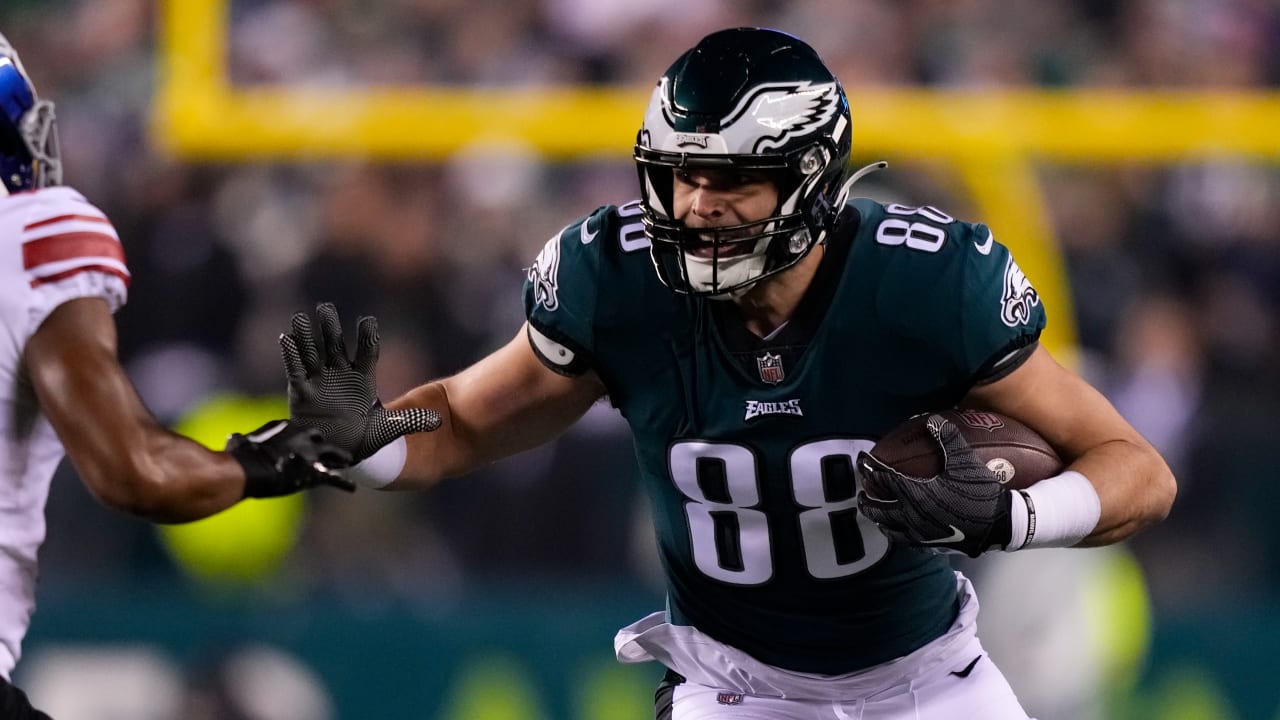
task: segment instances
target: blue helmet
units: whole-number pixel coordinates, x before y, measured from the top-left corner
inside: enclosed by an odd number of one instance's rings
[[[849,171],[851,128],[849,105],[841,85],[812,48],[792,35],[766,28],[736,28],[709,34],[673,64],[656,85],[633,153],[641,179],[643,222],[660,279],[676,292],[725,298],[795,264],[830,231],[840,211]],[[706,244],[707,229],[691,230],[672,214],[672,172],[698,168],[730,168],[768,171],[779,183],[780,203],[773,216],[759,222],[717,229],[714,258],[698,258],[688,251],[691,245]],[[748,242],[751,251],[721,258],[721,248]]]
[[[15,51],[4,36],[0,33],[0,196],[22,191],[59,184],[62,180],[53,102],[39,98]]]

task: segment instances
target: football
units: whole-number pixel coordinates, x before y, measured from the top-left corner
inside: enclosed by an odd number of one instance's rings
[[[936,412],[954,423],[978,456],[1011,489],[1023,489],[1041,480],[1059,474],[1064,466],[1056,451],[1036,432],[1017,420],[994,412],[963,409]],[[930,413],[915,416],[893,429],[878,441],[870,452],[882,462],[907,475],[918,477],[932,477],[942,471],[942,451],[925,426]]]

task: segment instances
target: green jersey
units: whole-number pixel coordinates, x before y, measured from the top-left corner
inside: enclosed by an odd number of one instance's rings
[[[730,302],[677,295],[662,285],[652,265],[637,203],[602,207],[551,238],[529,271],[524,300],[529,323],[542,335],[534,345],[549,367],[570,374],[593,368],[631,428],[666,576],[670,617],[778,667],[830,675],[859,670],[906,654],[944,633],[956,616],[956,579],[945,556],[889,541],[856,510],[853,459],[891,428],[917,413],[952,406],[1002,358],[1035,342],[1045,322],[1039,298],[1010,255],[985,226],[958,221],[931,207],[913,208],[859,199],[850,201],[799,313],[812,318],[797,330],[745,345]]]

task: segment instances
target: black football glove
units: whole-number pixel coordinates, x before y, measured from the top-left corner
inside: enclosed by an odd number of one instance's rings
[[[318,346],[313,335],[310,317],[304,312],[292,316],[291,332],[281,335],[280,340],[288,381],[288,396],[291,419],[303,425],[320,430],[326,440],[350,453],[356,464],[385,445],[406,434],[438,429],[442,417],[435,410],[418,408],[387,411],[378,398],[375,375],[379,346],[376,317],[366,316],[358,319],[357,348],[354,362],[348,357],[338,312],[332,303],[321,303],[317,308],[322,344]]]
[[[355,490],[355,485],[332,471],[350,465],[351,457],[347,452],[324,441],[319,430],[305,428],[285,420],[274,420],[246,435],[238,433],[230,435],[225,451],[240,463],[246,475],[244,497],[272,497],[290,494],[319,485],[329,485],[351,492]]]
[[[1005,487],[977,456],[954,424],[939,415],[932,415],[925,425],[939,445],[944,455],[944,467],[939,475],[927,478],[910,477],[885,464],[867,452],[860,452],[855,465],[860,488],[857,497],[859,511],[876,523],[890,539],[917,546],[957,551],[974,558],[992,547],[1003,547],[1009,543],[1012,532],[1010,514],[1012,491]]]

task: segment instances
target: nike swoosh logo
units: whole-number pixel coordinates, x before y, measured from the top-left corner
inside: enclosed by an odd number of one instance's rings
[[[584,220],[580,228],[580,240],[581,244],[586,245],[590,244],[595,238],[598,233],[598,230],[594,232],[588,233],[588,228],[589,220]]]
[[[965,538],[965,534],[953,525],[948,525],[952,531],[952,535],[946,537],[920,541],[921,544],[937,544],[963,541]]]
[[[971,673],[977,663],[981,660],[982,656],[980,655],[973,659],[966,667],[959,671],[952,671],[951,674],[962,679],[967,678]]]
[[[993,246],[994,234],[988,230],[988,237],[983,244],[974,243],[975,247],[980,254],[988,256]]]

